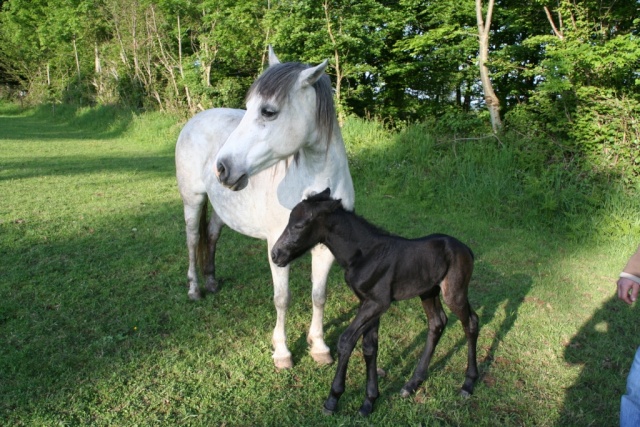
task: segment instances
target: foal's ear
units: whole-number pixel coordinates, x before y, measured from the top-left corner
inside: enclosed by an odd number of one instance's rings
[[[322,201],[329,200],[330,198],[330,188],[328,188],[323,191],[319,193],[313,190],[309,189],[305,190],[303,194],[303,200],[318,201]]]
[[[268,53],[269,65],[272,66],[281,63],[279,59],[276,55],[273,49],[272,45],[269,44],[268,47]]]
[[[322,196],[324,198],[329,199],[331,195],[331,191],[329,187],[328,187],[320,193],[319,192],[319,196]]]
[[[342,204],[341,199],[336,199],[338,200],[332,200],[329,206],[330,213],[331,212],[333,212],[338,209],[342,207]]]
[[[306,69],[301,72],[299,78],[302,87],[310,86],[317,82],[323,75],[324,71],[328,64],[328,60],[326,60],[317,66]]]

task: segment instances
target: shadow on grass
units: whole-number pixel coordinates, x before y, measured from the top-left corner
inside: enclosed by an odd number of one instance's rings
[[[491,372],[496,353],[518,319],[518,311],[531,289],[532,279],[528,276],[521,274],[505,276],[486,263],[477,263],[472,280],[470,291],[470,300],[472,307],[479,315],[480,329],[477,349],[479,377],[476,383],[476,389],[481,382],[490,388],[494,382]],[[427,341],[428,323],[424,314],[425,322],[424,331],[416,336],[411,344],[406,347],[394,360],[407,361],[400,369],[394,369],[398,373],[385,387],[385,391],[380,394],[389,397],[397,394],[411,376]],[[444,333],[454,333],[463,336],[454,343],[439,343],[437,348],[441,351],[446,347],[446,351],[442,356],[435,352],[428,372],[442,371],[457,351],[463,350],[466,356],[468,343],[462,331],[462,326],[457,317],[449,312],[449,320]],[[465,370],[455,373],[459,376],[461,388],[465,377]],[[495,325],[494,320],[503,310],[506,315]],[[418,354],[414,361],[410,359],[410,354]]]
[[[79,174],[89,174],[97,172],[115,172],[134,171],[139,173],[164,175],[176,172],[173,163],[173,154],[159,155],[138,155],[132,156],[126,152],[119,156],[103,156],[79,155],[20,158],[16,159],[0,159],[0,181],[52,176],[67,176]]]
[[[621,396],[625,393],[626,379],[638,345],[639,345],[640,327],[637,307],[629,307],[614,295],[604,303],[582,327],[566,346],[564,355],[567,363],[582,367],[580,375],[571,387],[567,389],[559,423],[568,426],[600,425],[606,418],[606,425],[619,425],[619,416],[620,400],[611,401],[602,399],[601,396]],[[612,291],[616,288],[612,285]]]
[[[133,119],[133,112],[116,106],[103,105],[90,108],[79,108],[67,105],[59,106],[44,105],[33,109],[26,110],[20,114],[4,114],[0,110],[0,139],[15,140],[21,140],[92,139],[96,140],[116,138],[122,135],[128,128]]]
[[[111,385],[113,394],[129,381],[136,365],[145,370],[164,367],[162,359],[188,345],[214,358],[228,345],[224,340],[202,342],[201,334],[245,337],[256,332],[256,324],[264,324],[273,308],[271,283],[265,254],[251,264],[260,263],[264,268],[239,269],[247,247],[258,247],[235,233],[226,233],[220,244],[220,275],[230,278],[221,291],[205,301],[194,303],[187,298],[186,275],[187,259],[180,202],[174,204],[148,204],[137,214],[120,213],[89,219],[87,225],[79,228],[77,236],[69,239],[41,238],[39,231],[41,225],[27,222],[7,222],[0,224],[4,243],[0,247],[0,258],[12,261],[11,266],[3,270],[3,283],[0,287],[0,419],[29,424],[46,414],[66,423],[91,424],[91,412],[118,413],[118,409],[100,408],[100,384],[115,376],[122,376],[122,381]],[[135,396],[124,397],[134,403],[145,397],[137,392]],[[85,402],[65,410],[66,402]]]

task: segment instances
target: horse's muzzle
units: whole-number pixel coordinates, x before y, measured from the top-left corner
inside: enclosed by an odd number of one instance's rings
[[[247,174],[243,174],[238,177],[235,177],[231,174],[230,169],[221,159],[217,164],[215,173],[217,177],[219,182],[224,186],[234,191],[239,191],[245,188],[248,184],[249,179]]]

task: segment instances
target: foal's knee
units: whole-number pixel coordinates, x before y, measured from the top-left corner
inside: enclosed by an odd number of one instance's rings
[[[365,357],[377,355],[378,351],[378,331],[373,331],[363,337],[362,350]]]
[[[474,311],[470,310],[469,323],[469,330],[472,335],[477,336],[479,332],[479,318],[477,314]]]
[[[448,318],[442,309],[437,315],[432,317],[429,321],[429,328],[430,332],[435,333],[438,337],[442,334],[448,322]]]

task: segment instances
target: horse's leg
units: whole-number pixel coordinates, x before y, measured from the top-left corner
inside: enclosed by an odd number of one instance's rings
[[[337,349],[338,353],[338,361],[335,375],[332,384],[329,396],[324,404],[324,414],[333,414],[337,408],[338,401],[345,389],[345,382],[348,362],[357,341],[362,334],[376,322],[378,322],[380,317],[386,310],[389,306],[389,302],[385,305],[371,300],[365,300],[361,305],[354,319],[344,332],[340,336]]]
[[[372,326],[365,331],[362,342],[364,359],[365,361],[367,374],[366,393],[365,401],[363,403],[359,411],[361,415],[366,416],[373,412],[374,404],[379,395],[378,384],[377,362],[378,346],[378,340],[379,318]]]
[[[317,245],[312,250],[312,296],[313,310],[312,319],[307,339],[310,346],[310,353],[314,360],[321,365],[330,364],[334,361],[331,356],[329,347],[325,344],[323,336],[323,320],[324,308],[326,297],[326,287],[328,274],[334,259],[333,255],[327,247],[323,245]]]
[[[221,219],[217,214],[214,207],[211,213],[211,217],[207,229],[208,236],[207,243],[208,245],[205,257],[206,257],[203,261],[203,271],[205,282],[205,289],[210,292],[213,293],[218,291],[218,283],[215,277],[215,255],[217,242],[220,236],[221,230],[224,224]]]
[[[290,295],[288,287],[289,273],[289,266],[283,267],[279,267],[273,263],[269,255],[275,241],[268,241],[268,253],[269,263],[272,274],[274,289],[274,302],[277,314],[276,321],[276,325],[273,333],[272,342],[274,349],[273,357],[276,368],[281,369],[290,369],[293,365],[291,354],[286,345],[286,334],[285,330],[286,314],[290,299]]]
[[[422,299],[423,308],[427,316],[429,329],[426,346],[411,379],[405,384],[401,390],[402,397],[406,397],[416,391],[419,386],[423,383],[426,378],[429,365],[436,346],[437,345],[447,323],[447,317],[440,302],[440,298],[437,294],[435,297]]]
[[[189,258],[188,277],[188,281],[189,289],[188,294],[190,299],[197,300],[201,299],[201,294],[198,283],[197,269],[198,253],[198,249],[201,238],[206,237],[201,235],[200,229],[201,217],[204,213],[206,217],[206,212],[203,208],[207,202],[207,198],[206,194],[195,194],[188,197],[183,197],[184,209],[184,215],[186,227],[186,238]]]
[[[479,319],[477,315],[473,310],[467,299],[462,305],[449,305],[450,309],[461,321],[467,339],[468,347],[468,360],[465,381],[460,391],[461,395],[467,397],[473,394],[474,385],[479,375],[477,364],[477,342],[479,331]]]

